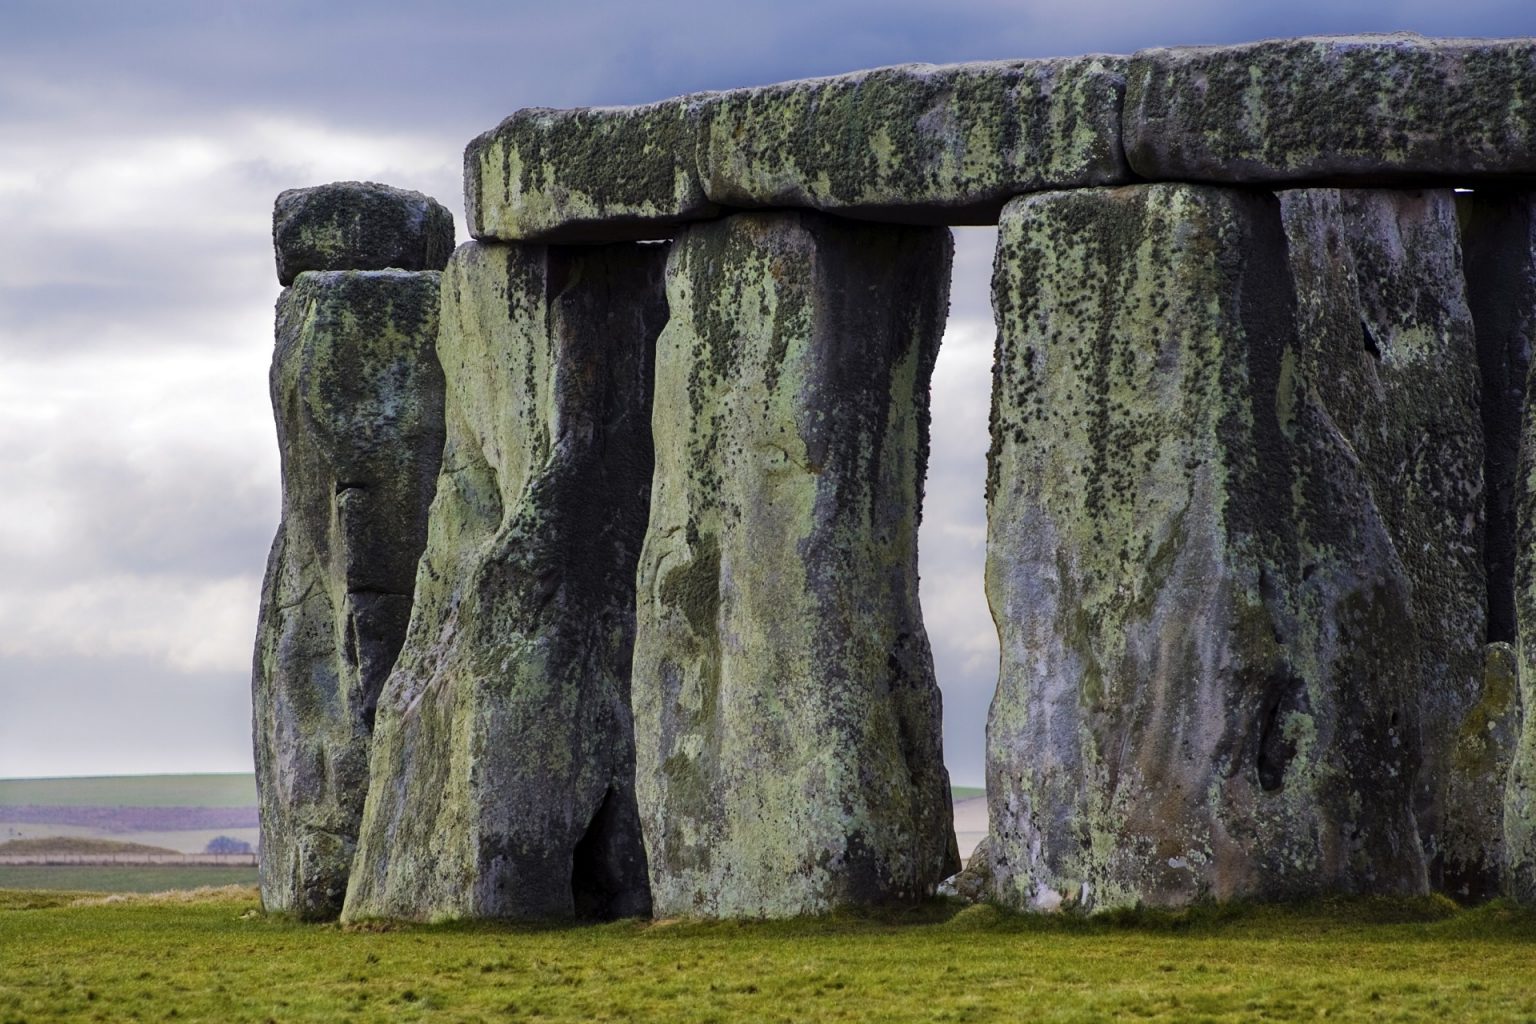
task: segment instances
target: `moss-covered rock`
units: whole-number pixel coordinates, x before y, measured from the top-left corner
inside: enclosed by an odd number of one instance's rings
[[[370,182],[341,182],[283,191],[274,205],[273,236],[279,282],[290,286],[300,272],[318,270],[374,270],[391,268],[412,271],[442,270],[455,245],[453,215],[437,201],[421,193]]]
[[[1004,209],[993,284],[998,335],[989,475],[988,595],[1003,647],[1000,677],[988,724],[988,783],[995,898],[1033,908],[1177,905],[1201,899],[1292,897],[1326,891],[1422,893],[1428,883],[1411,803],[1419,756],[1419,713],[1411,583],[1356,458],[1302,368],[1279,204],[1271,195],[1195,186],[1153,185],[1028,196]]]
[[[403,640],[443,445],[443,376],[433,352],[438,322],[438,272],[305,272],[279,299],[271,389],[282,461],[283,515],[267,566],[253,670],[255,753],[261,820],[261,887],[264,907],[309,918],[334,917],[341,908],[368,781],[368,744],[379,693]]]
[[[713,216],[716,211],[706,198],[695,167],[700,121],[698,96],[640,106],[565,109],[532,108],[521,110],[469,143],[464,156],[466,215],[472,237],[512,241],[607,242],[668,237],[680,223]]]
[[[1411,34],[1282,39],[1232,46],[1167,48],[1142,51],[1131,58],[1126,91],[1125,146],[1131,169],[1145,178],[1226,182],[1405,181],[1422,185],[1427,177],[1460,184],[1476,179],[1536,173],[1536,40],[1429,39]]]
[[[1527,376],[1532,345],[1536,340],[1536,193],[1498,195],[1480,191],[1473,196],[1466,227],[1469,288],[1485,358],[1486,399],[1498,403],[1503,429],[1490,435],[1490,452],[1508,453],[1507,429],[1519,431],[1506,500],[1511,524],[1509,549],[1513,562],[1510,596],[1518,664],[1520,717],[1518,737],[1507,778],[1504,808],[1505,892],[1524,903],[1536,904],[1536,547],[1536,392]]]
[[[474,243],[459,248],[445,273],[439,354],[447,379],[447,442],[417,583],[417,605],[403,650],[380,701],[371,765],[371,790],[343,918],[605,918],[648,913],[645,859],[635,807],[629,680],[635,613],[635,567],[645,527],[652,471],[649,420],[652,352],[666,315],[662,280],[666,247],[625,244],[581,249]]]
[[[1122,183],[1130,178],[1119,141],[1125,58],[1088,55],[1076,58],[944,65],[908,65],[722,93],[705,101],[705,135],[698,158],[705,192],[712,201],[732,207],[803,207],[910,223],[994,223],[1003,202],[1021,193],[1053,188]]]
[[[764,213],[690,227],[676,240],[667,270],[671,319],[658,344],[654,430],[657,463],[648,532],[639,567],[634,692],[638,793],[657,915],[776,917],[920,898],[959,868],[941,740],[939,695],[918,603],[916,541],[928,436],[928,383],[946,313],[951,245],[947,230],[857,225],[812,213]]]
[[[1463,277],[1455,199],[1450,191],[1304,189],[1280,193],[1298,305],[1299,366],[1356,456],[1412,587],[1424,755],[1414,800],[1433,885],[1460,898],[1485,898],[1498,892],[1500,825],[1472,795],[1507,763],[1508,750],[1469,762],[1468,715],[1503,692],[1485,691],[1488,586],[1484,564],[1483,444],[1478,353]]]

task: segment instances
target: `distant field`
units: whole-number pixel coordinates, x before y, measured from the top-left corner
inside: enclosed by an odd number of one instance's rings
[[[34,838],[14,839],[0,843],[0,856],[46,855],[50,854],[77,855],[173,854],[179,852],[172,849],[145,844],[86,837],[49,836]]]
[[[564,928],[473,925],[355,929],[305,925],[261,915],[252,891],[200,897],[120,898],[106,905],[78,905],[79,896],[0,892],[0,1022],[71,1020],[202,1020],[226,1022],[593,1021],[663,1021],[677,1024],[836,1021],[1227,1022],[1275,1021],[1518,1022],[1536,1016],[1536,989],[1531,983],[1536,917],[1498,907],[1459,912],[1443,901],[1351,902],[1296,908],[1238,908],[1093,919],[1014,917],[984,906],[932,905],[881,919],[840,918],[783,922],[633,922]]]
[[[985,796],[985,789],[982,787],[960,786],[952,786],[952,799],[957,801]]]
[[[0,890],[61,890],[106,893],[117,892],[152,893],[231,885],[254,885],[257,881],[257,869],[253,867],[197,866],[22,866],[0,865]]]
[[[192,807],[229,808],[252,807],[256,805],[255,775],[244,773],[89,777],[46,779],[0,780],[0,807],[30,805],[112,807]]]

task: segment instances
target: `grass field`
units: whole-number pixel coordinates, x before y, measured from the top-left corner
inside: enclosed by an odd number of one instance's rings
[[[237,773],[56,778],[52,779],[0,779],[0,807],[31,805],[111,807],[252,807],[257,803],[254,775]]]
[[[187,900],[115,898],[118,902],[74,906],[70,894],[0,893],[0,1024],[53,1020],[416,1021],[1027,1021],[1522,1021],[1536,1018],[1536,917],[1497,907],[1457,912],[1443,903],[1345,903],[1303,908],[1247,908],[1089,920],[1011,917],[989,909],[934,905],[888,920],[837,919],[778,923],[636,923],[550,929],[460,925],[367,930],[302,925],[261,916],[250,891]]]

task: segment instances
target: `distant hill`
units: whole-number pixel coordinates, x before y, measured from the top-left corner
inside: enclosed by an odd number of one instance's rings
[[[90,838],[51,836],[38,838],[18,839],[0,843],[0,856],[89,855],[162,854],[176,855],[178,851],[167,848],[137,843]]]
[[[151,807],[254,808],[257,802],[254,775],[249,773],[226,774],[181,774],[0,780],[0,808],[31,805],[53,807]]]

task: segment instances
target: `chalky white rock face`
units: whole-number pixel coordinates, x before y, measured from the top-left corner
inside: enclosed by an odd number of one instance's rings
[[[279,299],[271,388],[282,460],[283,516],[267,566],[253,669],[255,755],[261,818],[261,888],[264,907],[309,918],[333,917],[340,911],[368,783],[368,746],[378,695],[404,638],[443,442],[443,376],[433,352],[438,322],[438,272],[305,272]]]
[[[338,182],[314,187],[286,190],[278,196],[274,206],[273,235],[279,283],[291,285],[300,272],[318,270],[359,270],[396,269],[413,271],[442,270],[455,245],[452,214],[437,201],[421,193],[370,182]]]
[[[684,231],[675,243],[667,273],[671,318],[658,344],[655,417],[656,470],[648,532],[638,571],[638,622],[633,681],[639,801],[657,916],[778,917],[921,898],[959,867],[941,745],[939,694],[918,603],[916,539],[927,446],[927,387],[947,307],[951,242],[947,230],[858,225],[812,213],[744,214]]]
[[[1418,698],[1410,583],[1360,467],[1311,382],[1302,375],[1278,201],[1262,194],[1181,184],[1041,194],[1016,200],[1003,211],[994,281],[998,336],[989,476],[988,594],[1002,642],[1001,673],[988,724],[988,779],[994,895],[1020,908],[1182,905],[1199,898],[1286,897],[1329,891],[1423,893],[1427,880],[1410,799],[1418,761]]]
[[[652,467],[649,430],[652,352],[666,315],[661,281],[666,247],[627,244],[573,249],[474,242],[458,249],[445,273],[438,353],[447,379],[447,441],[416,587],[417,603],[400,657],[380,699],[370,770],[372,782],[343,918],[605,918],[649,913],[645,860],[635,808],[629,679],[634,627],[635,566],[645,525]]]
[[[701,116],[698,97],[686,97],[643,106],[565,109],[532,108],[519,111],[468,144],[464,159],[466,213],[471,235],[478,239],[591,242],[666,238],[682,223],[715,216],[718,211],[706,198],[695,167]]]
[[[1421,186],[1426,178],[1462,185],[1479,178],[1536,173],[1536,40],[1431,39],[1411,34],[1280,39],[1232,46],[1167,48],[1141,51],[1129,63],[1125,113],[1125,147],[1131,169],[1144,178],[1237,183],[1357,181],[1380,184],[1396,180]]]
[[[1509,755],[1490,747],[1488,757],[1471,758],[1479,738],[1462,734],[1466,728],[1486,733],[1492,711],[1484,702],[1488,585],[1484,562],[1484,448],[1477,341],[1464,283],[1455,196],[1450,190],[1303,189],[1280,193],[1297,304],[1299,371],[1314,388],[1358,460],[1411,585],[1424,754],[1414,801],[1433,886],[1463,898],[1485,898],[1498,892],[1500,825],[1472,795]],[[1488,677],[1490,700],[1501,704],[1513,692],[1500,669]]]
[[[705,134],[698,159],[704,190],[711,200],[730,207],[803,207],[875,219],[930,224],[993,223],[1003,203],[1017,194],[1045,189],[1121,183],[1130,179],[1119,138],[1126,58],[1092,55],[1077,58],[940,65],[908,65],[722,93],[703,103]]]

